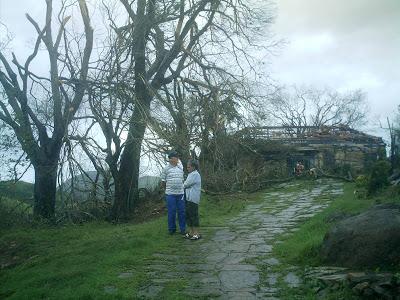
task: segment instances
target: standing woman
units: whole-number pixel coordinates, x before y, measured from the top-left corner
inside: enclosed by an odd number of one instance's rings
[[[185,192],[186,196],[186,222],[189,227],[189,232],[184,236],[193,240],[197,240],[201,238],[199,231],[199,217],[198,208],[200,200],[201,190],[201,177],[198,171],[199,167],[198,161],[194,160],[189,160],[187,164],[188,176],[184,183]]]

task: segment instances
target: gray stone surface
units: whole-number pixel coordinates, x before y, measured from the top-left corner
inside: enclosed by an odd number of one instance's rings
[[[140,297],[144,298],[148,298],[153,299],[157,297],[157,295],[165,288],[162,286],[155,285],[151,285],[147,287],[144,287],[146,288],[140,290],[137,295]]]
[[[374,268],[384,266],[391,266],[400,264],[400,205],[376,205],[376,206],[361,214],[343,219],[336,224],[325,236],[321,251],[321,255],[327,263],[337,265],[349,267],[358,267],[367,266]]]
[[[223,293],[225,294],[217,299],[221,300],[249,300],[258,299],[255,293],[242,291],[243,292],[239,292],[235,291],[236,292],[229,292]]]
[[[263,260],[264,263],[270,266],[280,265],[278,264],[280,264],[279,260],[273,257]]]
[[[115,294],[117,292],[117,288],[114,286],[105,286],[104,288],[104,292],[107,294]]]
[[[299,277],[295,274],[293,272],[289,272],[284,278],[284,280],[290,288],[294,288],[299,286],[301,282]]]
[[[133,277],[133,273],[129,272],[123,272],[125,273],[120,273],[118,276],[118,278],[123,279],[127,279]]]
[[[246,288],[253,288],[257,284],[259,280],[259,276],[258,272],[251,271],[231,270],[224,270],[219,273],[219,277],[222,285],[222,289],[228,291],[242,290]]]
[[[261,277],[260,268],[273,268],[281,263],[271,255],[272,250],[278,239],[282,234],[290,234],[298,228],[299,224],[325,207],[334,198],[330,191],[333,189],[335,193],[342,193],[342,184],[332,185],[336,181],[326,180],[309,190],[304,189],[298,193],[286,192],[287,188],[298,184],[294,182],[281,184],[282,190],[266,194],[263,202],[249,205],[237,216],[233,218],[223,226],[201,228],[204,238],[194,243],[186,240],[182,241],[182,248],[175,252],[155,254],[147,267],[147,276],[152,278],[151,284],[141,289],[137,296],[152,299],[158,299],[158,295],[166,285],[173,283],[177,279],[185,279],[188,284],[181,294],[190,298],[223,299],[279,299],[279,289],[278,282],[284,282],[289,287],[296,287],[302,284],[292,268],[286,269],[279,272],[269,272],[266,277]],[[326,202],[314,201],[317,197],[324,197]]]
[[[269,286],[273,286],[276,285],[279,275],[274,273],[269,273],[267,277],[267,281]]]

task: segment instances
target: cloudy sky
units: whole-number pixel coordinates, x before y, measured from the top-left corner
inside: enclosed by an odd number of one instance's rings
[[[268,66],[268,70],[274,79],[285,84],[309,85],[319,87],[327,86],[340,90],[356,89],[360,88],[367,92],[373,121],[379,118],[384,119],[394,111],[400,102],[400,0],[276,0],[277,12],[277,19],[271,30],[278,39],[284,39],[287,43]],[[6,24],[15,36],[13,45],[17,53],[24,54],[24,49],[31,48],[34,32],[32,26],[25,18],[26,12],[38,20],[43,20],[45,1],[37,0],[20,0],[16,1],[0,0],[0,21]]]
[[[286,40],[287,44],[281,51],[279,56],[275,57],[272,64],[272,77],[285,84],[308,85],[320,87],[328,86],[341,91],[352,89],[361,89],[368,93],[368,100],[371,112],[369,129],[379,133],[377,119],[385,121],[386,117],[392,115],[400,101],[400,0],[278,0],[276,3],[278,8],[276,22],[272,29],[278,37]]]

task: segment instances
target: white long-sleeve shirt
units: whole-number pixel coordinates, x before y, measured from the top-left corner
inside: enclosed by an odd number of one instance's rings
[[[187,178],[184,183],[185,190],[186,194],[186,200],[189,201],[199,204],[200,200],[201,192],[201,177],[198,171],[196,170],[195,170],[190,173],[189,173]]]

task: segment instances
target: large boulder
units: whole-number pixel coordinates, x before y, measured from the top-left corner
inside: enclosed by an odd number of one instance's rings
[[[375,206],[369,210],[361,214],[347,218],[338,222],[326,235],[324,239],[321,251],[321,255],[325,263],[339,266],[352,267],[376,267],[400,265],[400,205],[388,204]]]

